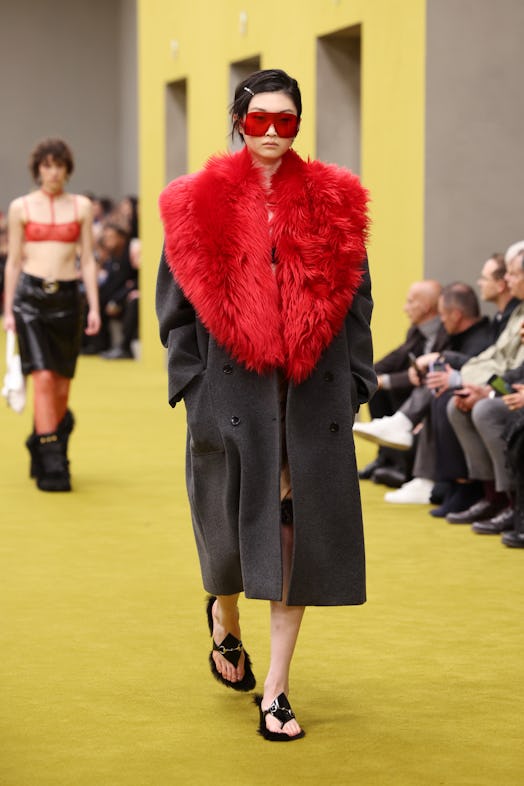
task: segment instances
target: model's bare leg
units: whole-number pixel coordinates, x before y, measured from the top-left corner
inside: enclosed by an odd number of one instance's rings
[[[67,411],[71,379],[55,374],[56,403],[58,423],[62,421]]]
[[[270,667],[264,685],[264,692],[261,706],[263,710],[267,710],[275,698],[283,692],[287,695],[289,691],[289,676],[290,666],[304,611],[304,606],[289,606],[283,601],[271,601],[270,608],[271,621],[270,625],[271,645]],[[283,561],[283,599],[287,598],[293,543],[293,525],[286,524],[281,527],[282,535]],[[268,714],[265,720],[268,730],[294,736],[300,732],[301,728],[296,719],[288,721],[282,729],[279,720]]]
[[[219,595],[212,608],[213,626],[213,638],[216,644],[220,644],[229,632],[238,639],[241,639],[239,620],[238,602],[239,594],[232,595]],[[244,664],[245,660],[244,653],[241,654],[237,668],[219,653],[213,650],[213,657],[217,671],[223,678],[233,683],[242,680],[244,676]]]
[[[55,432],[60,421],[58,409],[59,409],[57,390],[57,376],[54,372],[47,370],[39,370],[32,373],[33,388],[34,394],[34,414],[35,430],[37,434],[46,434]]]

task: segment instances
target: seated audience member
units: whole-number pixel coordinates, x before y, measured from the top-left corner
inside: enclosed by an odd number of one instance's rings
[[[448,521],[457,524],[472,524],[473,531],[482,534],[497,534],[514,528],[514,476],[507,463],[505,434],[515,419],[517,412],[524,403],[524,362],[520,367],[506,372],[502,377],[509,391],[507,395],[496,396],[494,389],[488,385],[477,388],[483,397],[478,399],[470,409],[460,410],[460,400],[448,402],[448,413],[449,421],[454,429],[465,456],[469,478],[480,482],[483,492],[478,501],[460,512],[447,514]]]
[[[101,240],[107,257],[101,270],[101,276],[102,280],[99,286],[99,295],[102,326],[98,336],[83,347],[84,354],[100,353],[110,348],[111,338],[109,326],[110,320],[116,318],[121,318],[128,293],[137,287],[137,271],[132,266],[129,253],[129,245],[130,239],[126,228],[113,222],[108,222],[104,227]]]
[[[103,228],[105,224],[109,219],[114,208],[113,201],[108,197],[97,197],[91,193],[84,194],[91,200],[93,211],[93,238],[95,243],[100,239],[103,233]]]
[[[521,305],[519,291],[509,272],[511,264],[520,269],[519,255],[524,247],[524,240],[508,247],[505,258],[510,260],[505,278],[508,291],[504,297],[492,300],[499,305],[499,311],[493,321],[498,322],[505,320],[510,310],[507,325],[495,343],[465,364],[461,371],[453,369],[453,355],[448,351],[443,353],[449,367],[443,372],[427,374],[427,383],[431,389],[460,387],[462,383],[461,374],[464,370],[468,379],[487,373],[485,369],[492,369],[482,381],[494,373],[515,367],[520,361],[514,358],[515,350],[515,336],[519,331]],[[436,424],[436,435],[432,451],[425,450],[426,457],[431,457],[429,464],[422,462],[415,464],[413,481],[395,492],[386,495],[389,502],[402,501],[402,496],[410,501],[425,501],[433,477],[424,477],[424,471],[429,472],[436,462],[437,444],[446,445],[446,432],[449,439],[448,453],[465,463],[460,446],[445,416],[446,399],[431,404]],[[366,437],[380,443],[401,448],[409,447],[413,440],[412,429],[426,413],[427,400],[416,390],[395,416],[366,424],[372,433]],[[452,500],[448,497],[445,507],[432,511],[432,515],[447,515],[450,511],[457,512],[468,507],[478,499],[480,492],[478,485],[471,484],[470,488],[452,488],[451,492],[461,492]],[[416,360],[425,370],[435,359],[435,354]],[[447,462],[438,461],[439,470],[451,469]],[[516,298],[518,306],[508,304]],[[417,449],[417,457],[422,457],[422,452]],[[466,495],[469,495],[470,503],[466,504]],[[449,321],[446,327],[450,329]],[[438,412],[435,418],[435,408]]]
[[[140,266],[140,242],[138,238],[133,238],[130,243],[129,248],[129,256],[132,267],[137,271],[136,285],[129,289],[123,304],[122,319],[122,338],[118,345],[101,353],[102,358],[113,360],[116,359],[134,359],[133,344],[138,338],[139,314],[139,300],[140,294],[138,284],[138,273]]]
[[[507,444],[507,459],[515,480],[514,517],[514,528],[502,534],[502,543],[506,546],[512,548],[524,548],[524,386],[513,385],[519,397],[518,405],[514,404],[519,413],[506,436]]]
[[[410,396],[393,416],[354,425],[356,435],[380,444],[401,449],[409,449],[413,443],[413,427],[424,423],[419,435],[413,472],[414,478],[396,491],[387,493],[384,498],[389,502],[414,503],[429,503],[436,472],[435,463],[435,448],[431,419],[434,391],[439,388],[441,393],[450,386],[446,379],[452,375],[454,369],[460,369],[469,358],[489,345],[490,328],[489,319],[481,316],[477,297],[470,285],[459,282],[445,286],[439,298],[439,313],[444,327],[449,336],[448,347],[439,353],[418,357],[417,362],[422,377],[418,378],[412,368],[409,373],[415,386]],[[446,367],[444,373],[433,371],[430,365],[439,356]]]
[[[407,294],[404,310],[409,320],[410,325],[403,343],[375,363],[378,383],[378,389],[368,406],[372,418],[391,416],[405,400],[414,386],[409,378],[410,357],[422,355],[432,350],[440,350],[446,345],[447,334],[442,325],[438,312],[438,300],[441,290],[440,284],[433,280],[425,280],[411,284]],[[399,486],[411,476],[412,452],[400,452],[380,446],[376,459],[359,472],[360,479],[372,478],[376,482]]]
[[[129,245],[129,259],[132,267],[136,272],[135,278],[128,288],[121,306],[122,338],[117,345],[106,350],[101,353],[102,357],[109,360],[134,358],[133,343],[138,340],[139,318],[139,276],[141,245],[139,235],[138,199],[134,196],[127,196],[120,201],[114,211],[119,224],[126,227],[130,238]]]
[[[117,205],[115,211],[115,215],[117,222],[127,227],[131,239],[139,238],[139,225],[138,202],[138,197],[130,195],[123,198]]]
[[[508,262],[506,280],[512,295],[520,300],[519,305],[514,309],[505,329],[494,344],[478,356],[470,360],[463,368],[461,374],[462,387],[450,401],[447,407],[448,419],[459,439],[465,440],[464,431],[472,417],[471,413],[477,403],[488,397],[490,389],[488,381],[492,375],[499,375],[513,383],[520,379],[508,374],[524,363],[524,344],[522,340],[524,317],[524,251]],[[481,507],[464,506],[463,510],[448,514],[447,519],[453,523],[469,523],[482,520],[482,516],[488,517],[492,512],[489,506],[493,503],[492,494],[488,495],[478,502]],[[475,478],[478,470],[475,465],[469,468],[470,476]],[[465,454],[469,462],[480,457],[471,455],[469,449]],[[482,412],[485,405],[477,411]]]
[[[432,420],[436,452],[436,474],[435,479],[440,488],[444,490],[439,507],[429,511],[433,517],[442,517],[461,511],[470,504],[474,504],[483,494],[482,484],[469,480],[467,472],[466,459],[447,416],[446,409],[449,399],[449,393],[443,396],[437,395],[432,402]],[[520,301],[511,294],[505,277],[506,267],[504,255],[495,253],[485,263],[477,282],[483,302],[492,302],[498,308],[491,323],[491,343],[495,342],[500,334],[505,328],[511,314]],[[509,248],[509,257],[514,256],[514,250],[520,248],[520,243]]]
[[[511,294],[506,281],[507,262],[522,250],[521,242],[510,247],[505,255],[496,252],[485,262],[477,283],[482,301],[495,305],[497,310],[491,322],[492,330],[490,343],[494,343],[505,328],[511,314],[520,301]]]

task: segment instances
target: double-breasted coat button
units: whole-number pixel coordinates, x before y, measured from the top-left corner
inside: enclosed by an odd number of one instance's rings
[[[239,425],[241,421],[239,417],[237,416],[232,416],[231,419],[231,423],[233,426],[237,426]]]
[[[339,424],[336,422],[332,422],[329,427],[330,432],[335,433],[339,431]]]
[[[332,382],[334,378],[334,376],[332,372],[328,371],[324,373],[324,381],[328,382]]]
[[[223,367],[223,373],[228,375],[233,373],[233,368],[231,364],[225,364]]]

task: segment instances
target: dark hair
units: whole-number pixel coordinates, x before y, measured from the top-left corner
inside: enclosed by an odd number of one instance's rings
[[[138,197],[135,195],[128,195],[123,198],[130,202],[131,208],[130,226],[129,228],[131,237],[136,238],[139,236],[139,206]]]
[[[302,112],[302,103],[300,90],[297,81],[281,69],[268,69],[254,72],[239,84],[236,88],[233,102],[230,108],[230,112],[232,119],[231,139],[237,133],[242,138],[239,128],[239,123],[246,114],[250,102],[254,95],[265,92],[283,92],[291,98],[296,108],[299,120]]]
[[[38,143],[30,154],[29,165],[29,169],[35,182],[39,182],[39,167],[49,156],[56,162],[65,166],[68,175],[71,175],[74,169],[74,163],[72,151],[69,147],[62,139],[56,138],[46,138]]]
[[[496,267],[492,274],[492,278],[495,280],[500,280],[504,278],[506,271],[506,266],[504,254],[498,252],[494,252],[489,258],[496,262]]]
[[[467,284],[460,282],[455,282],[444,287],[441,294],[442,302],[446,308],[456,308],[460,310],[465,317],[476,318],[480,316],[480,309],[478,299],[476,294],[472,287]]]
[[[113,200],[109,197],[102,196],[96,198],[100,204],[104,215],[108,215],[113,209],[114,205]]]
[[[129,239],[130,237],[129,229],[121,223],[117,222],[119,221],[108,219],[103,225],[103,229],[107,229],[112,230],[119,234],[121,238]]]

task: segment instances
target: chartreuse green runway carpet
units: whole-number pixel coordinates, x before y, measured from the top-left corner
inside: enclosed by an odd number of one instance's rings
[[[516,786],[524,782],[523,732],[524,648],[524,552],[505,549],[496,538],[474,535],[467,526],[453,526],[430,517],[426,506],[396,506],[383,503],[384,488],[365,481],[362,485],[367,536],[369,602],[360,608],[308,609],[296,654],[290,698],[307,737],[284,746],[265,741],[255,734],[259,716],[250,696],[227,690],[211,678],[207,660],[210,647],[205,611],[184,486],[184,410],[168,408],[164,372],[146,373],[138,362],[81,357],[71,405],[78,419],[70,447],[74,493],[42,494],[28,478],[28,456],[22,444],[31,427],[30,407],[22,416],[0,408],[2,443],[0,482],[1,535],[0,558],[0,786],[241,786],[277,784],[351,784],[358,786]],[[241,599],[242,635],[261,683],[268,660],[268,603]],[[370,446],[359,445],[361,465],[373,456]]]

